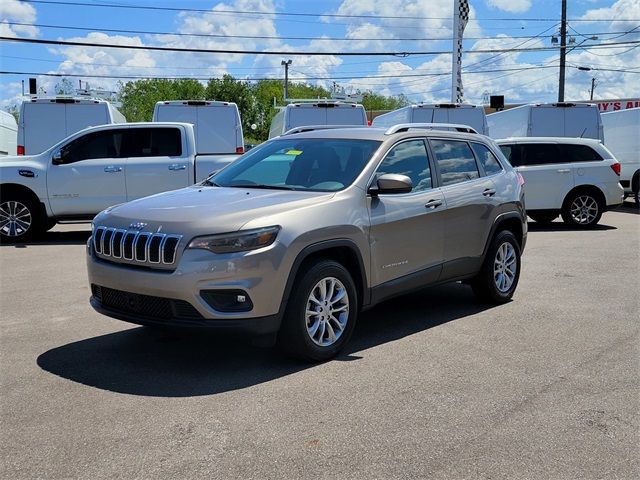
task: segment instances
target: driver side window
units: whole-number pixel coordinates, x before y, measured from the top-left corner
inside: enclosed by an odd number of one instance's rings
[[[121,158],[121,149],[124,130],[109,130],[90,133],[74,140],[61,148],[60,152],[61,158],[61,164],[69,164],[88,159],[117,158]]]
[[[405,175],[411,179],[413,188],[411,192],[423,191],[432,188],[432,183],[431,174],[428,157],[425,144],[423,140],[410,140],[398,144],[391,148],[384,159],[379,166],[376,174],[376,178],[384,174],[398,174]]]

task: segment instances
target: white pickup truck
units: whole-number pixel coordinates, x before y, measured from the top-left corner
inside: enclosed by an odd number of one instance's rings
[[[53,227],[57,222],[72,221],[88,221],[105,208],[156,193],[177,189],[194,184],[236,159],[237,155],[198,155],[196,151],[193,126],[186,123],[153,122],[149,123],[123,123],[86,128],[74,134],[38,155],[0,158],[0,242],[13,242],[27,240]]]

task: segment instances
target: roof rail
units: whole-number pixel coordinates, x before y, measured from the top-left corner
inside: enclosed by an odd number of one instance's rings
[[[346,128],[370,128],[366,125],[310,125],[304,126],[295,127],[285,132],[281,136],[293,134],[313,131],[320,130],[339,129]]]
[[[437,123],[406,123],[402,124],[398,124],[391,127],[385,132],[385,135],[391,135],[400,132],[407,131],[411,129],[442,130],[448,130],[460,132],[478,134],[478,132],[473,128],[467,125],[459,124]]]

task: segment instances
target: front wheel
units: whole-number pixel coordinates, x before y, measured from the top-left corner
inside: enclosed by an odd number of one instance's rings
[[[15,197],[4,195],[0,196],[0,242],[5,243],[17,243],[30,240],[41,230],[41,222],[39,213],[34,202],[27,198]]]
[[[563,220],[566,224],[581,228],[588,228],[592,227],[598,223],[603,213],[603,207],[597,197],[589,191],[574,192],[565,202],[561,213]]]
[[[329,260],[321,260],[310,267],[297,279],[287,307],[278,339],[279,346],[291,355],[307,361],[325,361],[335,356],[349,339],[354,329],[358,311],[357,291],[349,272],[339,263]]]
[[[484,302],[498,304],[505,303],[511,299],[516,289],[519,279],[521,263],[520,248],[516,238],[512,232],[504,230],[498,233],[492,241],[484,261],[481,271],[471,283],[472,288],[477,298]]]

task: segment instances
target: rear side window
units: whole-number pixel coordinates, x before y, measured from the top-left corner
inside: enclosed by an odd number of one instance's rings
[[[128,131],[125,149],[125,156],[130,157],[149,157],[172,156],[180,156],[182,153],[182,146],[180,129],[174,128],[133,128]]]
[[[399,174],[407,176],[411,179],[413,188],[412,192],[420,191],[428,189],[432,187],[432,181],[428,158],[425,145],[423,140],[410,140],[398,144],[391,148],[384,160],[380,164],[376,173],[376,178],[384,174]]]
[[[122,158],[122,148],[123,138],[125,130],[110,130],[90,133],[74,140],[60,149],[62,164],[68,164],[89,159],[118,158]]]
[[[568,163],[570,161],[567,157],[561,150],[559,144],[547,144],[538,143],[534,144],[520,144],[520,162],[519,166],[528,166],[550,164]]]
[[[431,144],[440,173],[443,186],[454,184],[477,178],[479,178],[479,171],[473,154],[470,147],[466,142],[446,140],[430,140]]]
[[[569,162],[577,162],[594,161],[598,161],[603,159],[594,149],[586,145],[566,144],[560,146],[565,156]]]
[[[491,175],[496,174],[502,171],[502,167],[499,162],[491,151],[484,145],[476,143],[471,143],[472,148],[476,156],[482,165],[484,169],[486,175]]]

